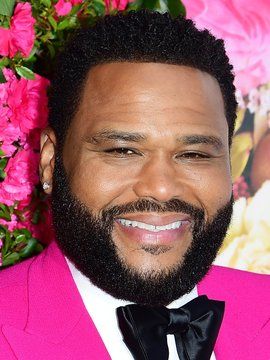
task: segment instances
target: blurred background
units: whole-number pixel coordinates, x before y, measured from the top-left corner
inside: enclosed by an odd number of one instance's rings
[[[237,124],[232,149],[232,172],[234,183],[234,194],[236,200],[232,224],[219,255],[216,260],[216,264],[227,266],[260,273],[270,273],[270,118],[270,22],[268,16],[270,9],[270,2],[266,0],[260,0],[255,2],[247,0],[184,0],[188,17],[193,19],[199,28],[207,28],[216,36],[224,39],[227,52],[234,67],[236,87],[239,107]]]

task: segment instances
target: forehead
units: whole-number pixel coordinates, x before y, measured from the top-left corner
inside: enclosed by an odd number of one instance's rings
[[[227,132],[227,126],[222,95],[218,82],[210,75],[194,68],[176,65],[155,63],[124,63],[110,63],[95,66],[90,70],[81,96],[81,100],[78,112],[73,122],[76,128],[82,131],[90,131],[104,127],[124,126],[128,128],[137,125],[146,127],[157,126],[169,127],[180,124],[210,128],[214,126],[218,131]]]

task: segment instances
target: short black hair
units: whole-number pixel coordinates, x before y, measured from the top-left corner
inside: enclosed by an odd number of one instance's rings
[[[77,111],[81,96],[88,73],[92,66],[104,63],[117,62],[153,62],[189,66],[205,72],[213,76],[218,82],[222,93],[229,130],[229,144],[231,144],[235,124],[237,103],[235,98],[234,75],[224,48],[223,40],[217,39],[207,30],[198,30],[192,20],[180,16],[173,18],[167,13],[152,12],[147,10],[139,10],[126,13],[120,12],[115,15],[108,15],[98,20],[93,27],[78,30],[67,44],[64,50],[59,56],[54,77],[52,81],[49,96],[49,124],[55,131],[59,147],[62,148],[68,128]]]

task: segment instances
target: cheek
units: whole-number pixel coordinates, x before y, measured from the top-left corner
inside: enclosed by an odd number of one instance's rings
[[[208,218],[212,218],[215,214],[217,210],[227,204],[231,197],[232,193],[232,183],[231,178],[230,171],[229,167],[223,166],[209,174],[201,175],[193,185],[194,188],[202,207],[205,209]]]
[[[74,174],[77,175],[71,177],[71,186],[72,190],[77,196],[77,197],[94,210],[100,210],[112,203],[115,199],[119,199],[119,202],[127,202],[126,194],[131,187],[131,183],[133,176],[133,174],[125,168],[120,169],[104,164],[99,161],[86,161],[77,165],[74,170]]]

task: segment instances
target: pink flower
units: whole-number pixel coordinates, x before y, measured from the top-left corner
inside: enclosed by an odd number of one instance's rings
[[[25,145],[26,138],[25,134],[21,132],[20,128],[9,122],[1,121],[1,117],[0,120],[0,142],[4,143],[2,144],[1,148],[4,152],[6,156],[10,156],[14,153],[17,148],[17,147],[12,144],[16,141],[19,141],[21,146]]]
[[[63,16],[68,15],[72,8],[72,6],[82,3],[83,0],[68,0],[70,1],[63,0],[59,0],[55,6],[54,5],[57,15],[59,16]]]
[[[16,215],[12,214],[11,216],[11,220],[9,221],[3,220],[5,219],[0,219],[0,225],[3,225],[7,227],[9,231],[12,231],[16,229],[18,224]]]
[[[187,11],[187,16],[193,19],[199,28],[207,28],[216,36],[225,39],[226,49],[234,68],[236,74],[235,85],[243,94],[247,94],[251,89],[270,81],[270,23],[269,18],[270,8],[270,4],[269,0],[258,0],[255,7],[254,1],[250,0],[222,0],[218,1],[208,0],[186,0],[185,4]]]
[[[105,6],[108,12],[109,11],[112,9],[116,9],[122,11],[120,10],[125,10],[125,9],[130,1],[128,0],[105,0]]]
[[[37,184],[39,180],[38,173],[38,167],[39,155],[30,149],[22,150],[17,153],[15,157],[9,159],[8,163],[5,169],[7,175],[4,181],[0,183],[0,202],[10,206],[14,204],[14,202],[26,199],[33,191],[33,187]]]
[[[25,211],[25,208],[29,207],[30,204],[32,200],[32,194],[30,194],[22,200],[17,204],[16,209],[20,211]]]
[[[9,107],[7,106],[7,102],[9,95],[9,91],[10,85],[14,80],[16,81],[17,80],[15,75],[12,70],[5,68],[4,67],[3,71],[6,81],[5,83],[0,83],[0,123],[7,120],[11,113]],[[0,140],[1,142],[1,137]]]
[[[33,47],[34,43],[35,35],[34,26],[35,20],[32,16],[31,9],[31,5],[27,2],[25,3],[18,3],[15,9],[14,14],[11,19],[10,28],[8,29],[0,27],[0,55],[14,57],[18,50],[24,57],[28,57]]]
[[[1,239],[0,240],[0,265],[1,267],[3,263],[2,260],[2,249],[3,243]]]
[[[10,29],[5,29],[7,28],[0,27],[0,55],[4,56],[8,56],[9,54],[10,36]]]
[[[0,125],[1,127],[1,123],[5,123],[8,121],[9,117],[11,114],[11,112],[8,106],[7,107],[8,91],[8,87],[7,88],[6,83],[4,84],[0,84]],[[2,141],[2,137],[3,135],[0,131],[0,141]]]
[[[12,144],[16,141],[20,141],[20,145],[24,145],[26,138],[25,134],[21,131],[20,127],[15,125],[11,123],[9,119],[12,114],[11,110],[8,106],[8,99],[10,95],[10,89],[11,85],[14,81],[17,82],[17,79],[12,70],[6,69],[4,67],[3,72],[7,82],[0,84],[0,138],[1,148],[4,152],[6,156],[11,156],[17,148]]]
[[[6,83],[0,84],[0,140],[3,144],[2,149],[8,157],[17,149],[13,145],[13,141],[19,141],[21,146],[27,145],[27,146],[37,150],[39,149],[39,142],[40,130],[44,128],[47,122],[47,97],[46,92],[49,82],[48,80],[37,75],[35,80],[17,79],[13,72],[8,69],[3,69],[3,72],[7,81]]]
[[[2,70],[4,75],[7,82],[12,82],[12,81],[16,80],[16,76],[12,70],[8,68],[3,68]],[[0,85],[4,85],[7,83],[4,83]]]
[[[77,5],[83,2],[83,0],[70,0],[70,1],[73,6],[76,5]]]
[[[35,80],[29,80],[22,78],[12,83],[9,89],[8,105],[11,111],[10,119],[14,126],[20,127],[21,131],[28,134],[30,130],[38,128],[43,128],[46,126],[48,109],[47,108],[47,96],[46,92],[49,81],[46,79],[36,74],[35,76]]]
[[[55,10],[56,10],[58,16],[64,16],[68,14],[71,10],[72,9],[72,5],[71,2],[63,0],[59,0],[55,6]]]
[[[237,179],[236,179],[233,185],[233,191],[234,199],[236,200],[241,197],[245,197],[246,198],[250,197],[250,193],[248,185],[244,177],[242,176],[241,176]]]

